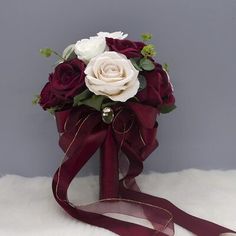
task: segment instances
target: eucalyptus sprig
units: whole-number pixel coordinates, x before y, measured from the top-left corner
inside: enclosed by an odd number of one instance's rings
[[[149,59],[144,57],[143,58],[139,59],[141,58],[131,58],[130,60],[134,67],[139,71],[144,71],[142,70],[149,71],[150,71],[154,69],[155,67],[154,63]]]
[[[52,54],[56,55],[59,59],[65,61],[66,59],[58,53],[52,49],[50,48],[44,48],[40,49],[40,54],[43,56],[47,58],[51,56]]]
[[[155,56],[156,54],[155,46],[152,44],[148,44],[144,46],[141,51],[141,55],[144,57],[140,59],[134,58],[132,58],[131,61],[136,69],[140,71],[144,70],[146,71],[150,71],[154,69],[155,69],[155,65],[151,59],[151,58]],[[145,33],[141,35],[141,37],[144,43],[151,40],[152,38],[152,34],[148,33]]]

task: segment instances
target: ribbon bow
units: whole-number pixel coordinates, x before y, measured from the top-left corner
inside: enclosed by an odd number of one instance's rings
[[[170,236],[174,235],[174,222],[198,235],[203,236],[207,235],[212,236],[217,236],[224,233],[233,231],[190,215],[179,209],[167,200],[162,198],[155,197],[142,193],[135,181],[135,177],[141,173],[143,168],[143,162],[158,145],[156,138],[157,126],[156,118],[159,113],[157,109],[150,106],[132,102],[128,102],[121,106],[114,106],[114,117],[111,123],[107,124],[103,122],[101,112],[85,106],[81,106],[71,110],[62,111],[55,114],[58,130],[60,134],[59,144],[65,153],[62,163],[54,175],[52,185],[54,197],[63,209],[73,217],[79,220],[96,226],[105,228],[121,236],[131,236],[135,235],[144,236]],[[73,179],[80,170],[99,148],[101,149],[100,161],[101,165],[100,182],[100,201],[88,205],[80,206],[76,206],[68,200],[67,191]],[[145,219],[152,223],[152,228],[112,218],[105,215],[107,213],[118,213]],[[119,181],[119,165],[119,157],[121,152],[125,154],[129,162],[128,169],[124,177]]]

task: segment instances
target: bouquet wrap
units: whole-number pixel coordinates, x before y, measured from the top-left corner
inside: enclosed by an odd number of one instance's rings
[[[140,105],[133,103],[127,103],[127,108],[121,108],[117,107],[114,118],[113,123],[108,125],[103,122],[101,112],[96,111],[82,107],[78,109],[55,113],[60,138],[59,143],[66,155],[63,162],[55,174],[53,180],[53,192],[56,200],[70,215],[77,219],[90,224],[108,229],[120,235],[125,236],[137,234],[142,236],[161,235],[174,235],[174,223],[178,224],[197,235],[205,236],[207,231],[208,235],[215,236],[228,232],[233,232],[231,230],[199,218],[190,215],[179,209],[166,199],[155,197],[141,192],[137,185],[134,178],[142,172],[143,166],[143,162],[148,156],[157,146],[156,134],[157,128],[156,117],[159,112],[151,107]],[[100,192],[100,201],[84,206],[75,206],[67,199],[67,191],[71,182],[76,175],[86,163],[99,148],[101,149]],[[118,213],[145,219],[152,223],[153,229],[136,224],[122,221],[105,216],[106,213]],[[129,162],[128,172],[123,179],[119,180],[119,172],[118,159],[120,150],[125,154]],[[133,112],[133,116],[129,115]]]

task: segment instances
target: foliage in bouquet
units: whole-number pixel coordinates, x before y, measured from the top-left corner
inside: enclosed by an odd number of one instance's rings
[[[97,110],[101,110],[107,106],[111,107],[115,105],[130,101],[147,105],[152,106],[158,109],[160,113],[166,113],[172,111],[175,107],[175,99],[173,95],[173,87],[170,81],[166,64],[162,65],[153,59],[156,54],[154,45],[147,43],[152,39],[152,34],[142,34],[142,41],[137,42],[126,39],[127,35],[120,32],[108,33],[104,32],[100,32],[95,36],[80,40],[66,47],[61,55],[50,48],[45,48],[40,50],[41,54],[48,58],[54,53],[59,59],[53,71],[49,76],[48,81],[43,88],[40,94],[34,98],[34,103],[39,103],[42,108],[52,113],[56,111],[61,111],[70,108],[85,105],[93,108]]]

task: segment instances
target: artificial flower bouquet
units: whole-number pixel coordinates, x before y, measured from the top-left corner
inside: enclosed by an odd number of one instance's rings
[[[158,125],[156,120],[160,113],[167,113],[175,109],[175,99],[173,95],[173,87],[169,78],[167,64],[161,65],[154,58],[156,51],[154,45],[150,44],[152,34],[142,34],[142,41],[131,41],[127,39],[127,34],[120,32],[109,33],[100,31],[96,36],[80,40],[66,47],[61,55],[50,48],[41,49],[41,54],[47,57],[55,54],[58,58],[53,72],[49,74],[48,81],[38,96],[33,100],[44,109],[55,115],[59,135],[59,144],[65,154],[61,164],[54,175],[52,186],[55,199],[65,211],[73,217],[84,222],[107,229],[123,236],[137,235],[141,236],[162,235],[174,235],[174,223],[177,223],[196,234],[204,236],[207,228],[208,235],[212,236],[231,231],[225,228],[189,215],[176,207],[167,200],[142,193],[135,181],[135,177],[141,173],[143,168],[143,162],[155,149],[158,145],[156,134]],[[68,200],[67,191],[71,182],[80,170],[99,148],[100,150],[100,200],[91,204],[77,206]],[[142,218],[150,221],[152,228],[108,217],[105,213],[117,213]],[[124,176],[119,178],[119,169]]]

